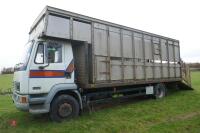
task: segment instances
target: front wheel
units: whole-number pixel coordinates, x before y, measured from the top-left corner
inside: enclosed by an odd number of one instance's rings
[[[61,95],[57,97],[52,101],[52,102],[50,110],[50,116],[51,120],[58,122],[60,122],[64,120],[65,119],[70,119],[78,116],[79,114],[79,104],[75,98],[69,95]]]

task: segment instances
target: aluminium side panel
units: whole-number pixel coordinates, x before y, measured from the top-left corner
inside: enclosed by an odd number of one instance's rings
[[[168,41],[169,47],[169,67],[170,71],[169,69],[170,75],[168,76],[172,78],[175,77],[175,73],[174,64],[174,46],[172,41]]]
[[[94,24],[94,45],[93,43],[94,47],[94,54],[97,55],[107,56],[108,55],[107,42],[107,36],[106,25],[95,23]]]
[[[111,58],[111,80],[114,81],[118,80],[122,80],[122,76],[121,65],[121,59],[117,58]]]
[[[131,31],[123,30],[122,33],[122,42],[123,46],[122,44],[123,55],[124,61],[123,59],[124,70],[123,68],[124,72],[124,80],[133,80],[134,78],[134,69],[133,65],[134,67],[133,51],[133,46],[132,33]]]
[[[47,23],[48,22],[46,30],[46,36],[57,37],[59,38],[70,39],[70,19],[68,18],[57,16],[52,15],[48,15],[47,19],[48,19]]]
[[[109,32],[108,30],[109,35],[109,39],[110,51],[109,50],[110,56],[110,67],[111,67],[110,71],[111,77],[111,81],[121,80],[123,79],[122,64],[122,55],[121,44],[120,29],[118,28],[113,27],[109,26]]]
[[[151,44],[152,46],[151,41],[151,36],[144,35],[144,39],[145,53],[145,63],[146,67],[145,65],[146,73],[146,79],[153,79],[153,57],[152,48]]]
[[[168,78],[168,60],[167,45],[167,41],[165,39],[161,39],[161,47],[162,51],[161,49],[162,53],[162,59],[163,73],[163,78]]]
[[[125,58],[124,61],[124,79],[127,80],[133,80],[134,78],[134,71],[133,67],[134,63],[133,59],[127,58]]]
[[[73,40],[78,40],[85,41],[90,44],[91,42],[91,24],[85,22],[74,20],[73,21]]]
[[[161,52],[160,47],[159,38],[155,37],[153,37],[153,38],[154,52],[153,50],[154,54],[154,67],[155,77],[156,79],[160,79],[161,77],[161,61],[160,56]]]
[[[108,80],[108,78],[107,73],[108,75],[107,69],[107,65],[106,61],[107,57],[101,56],[95,56],[95,66],[96,70],[95,68],[96,74],[96,81],[104,81]]]
[[[94,48],[94,65],[95,69],[94,70],[96,75],[95,80],[98,81],[104,81],[108,80],[109,74],[107,67],[108,67],[108,59],[107,61],[108,55],[108,49],[107,44],[108,40],[106,28],[106,25],[95,23],[94,24],[94,42],[93,46]]]
[[[143,51],[142,40],[142,34],[136,33],[134,33],[134,37],[135,51],[135,57],[136,73],[136,80],[139,80],[144,79],[144,70],[143,72],[144,68],[144,59],[143,61],[144,57]]]
[[[110,50],[110,56],[113,57],[121,57],[122,55],[121,51],[120,36],[120,30],[119,28],[109,27],[109,34],[110,40],[109,38],[110,43],[109,41],[111,49]]]
[[[123,53],[123,57],[126,58],[133,58],[133,51],[131,50],[133,50],[132,46],[133,48],[132,43],[132,32],[130,31],[123,30],[122,32],[122,36],[123,40],[122,38],[123,43],[122,41],[123,47],[122,46]]]

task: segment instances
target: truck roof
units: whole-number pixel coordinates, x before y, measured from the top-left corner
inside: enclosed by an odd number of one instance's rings
[[[98,19],[87,16],[72,12],[64,10],[49,6],[46,6],[35,20],[31,27],[29,34],[32,32],[32,31],[37,25],[40,21],[44,15],[51,13],[57,15],[65,17],[72,17],[80,19],[78,20],[83,20],[85,22],[92,23],[90,22],[95,22],[118,28],[120,28],[136,32],[141,33],[146,35],[150,35],[152,36],[161,38],[174,41],[178,42],[180,41],[172,38],[171,38],[156,34],[148,32],[141,30],[136,29],[129,27],[114,23]]]

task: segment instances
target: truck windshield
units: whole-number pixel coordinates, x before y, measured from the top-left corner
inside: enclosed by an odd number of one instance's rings
[[[32,41],[30,42],[29,42],[25,45],[24,50],[24,51],[21,58],[20,63],[19,63],[15,66],[15,70],[17,70],[21,71],[26,70],[27,65],[29,60],[33,45],[33,41]]]

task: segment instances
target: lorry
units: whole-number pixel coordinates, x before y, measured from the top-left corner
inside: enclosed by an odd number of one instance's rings
[[[183,62],[180,57],[180,48],[179,41],[174,39],[136,29],[105,21],[63,10],[48,6],[47,5],[34,22],[29,33],[29,40],[25,47],[23,59],[15,68],[13,94],[12,98],[16,107],[21,110],[29,112],[33,114],[38,114],[49,113],[50,118],[55,121],[60,121],[78,116],[82,110],[92,102],[105,101],[113,98],[116,94],[122,97],[126,97],[146,95],[150,95],[156,98],[163,98],[166,94],[167,86],[171,85],[182,86],[190,88],[190,73],[188,68]]]

